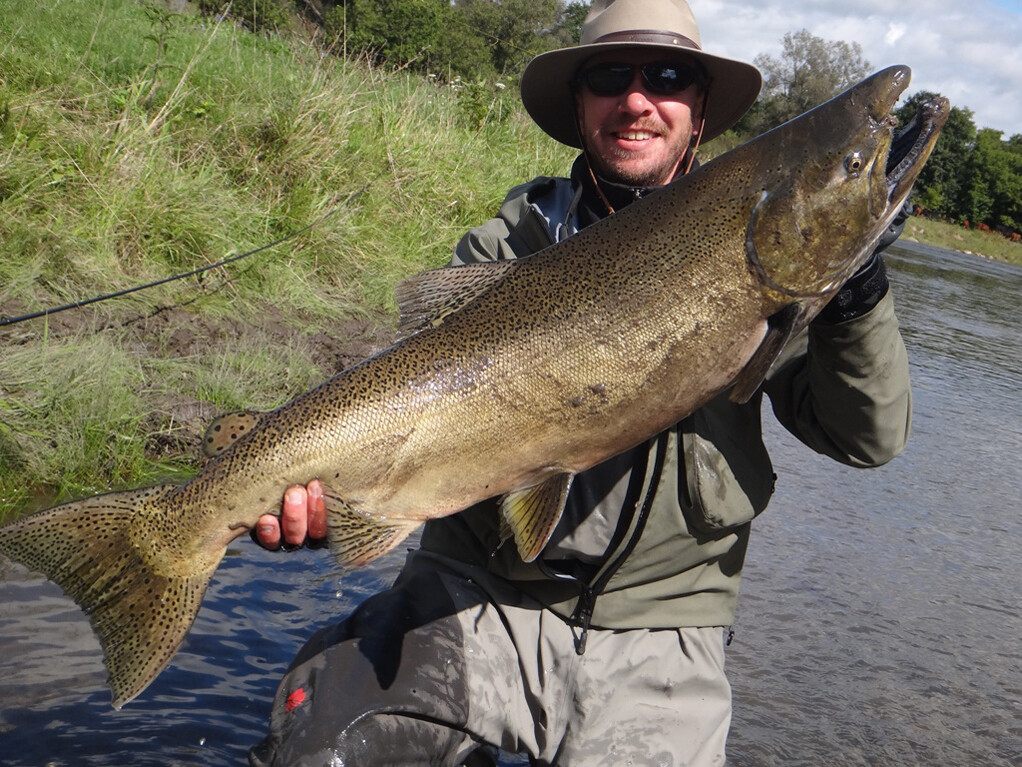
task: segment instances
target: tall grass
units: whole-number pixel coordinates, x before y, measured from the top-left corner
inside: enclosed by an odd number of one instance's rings
[[[226,409],[275,406],[335,371],[322,358],[323,341],[357,319],[362,327],[385,321],[393,311],[393,286],[404,276],[444,262],[458,236],[494,213],[507,187],[542,172],[563,172],[572,157],[523,118],[509,89],[489,120],[476,90],[471,100],[420,77],[374,70],[363,63],[325,56],[305,39],[256,35],[240,28],[130,0],[49,0],[31,5],[0,0],[0,314],[13,315],[82,299],[207,265],[306,228],[298,237],[237,264],[83,309],[0,329],[0,517],[40,502],[183,475],[196,466],[195,445],[204,420]]]

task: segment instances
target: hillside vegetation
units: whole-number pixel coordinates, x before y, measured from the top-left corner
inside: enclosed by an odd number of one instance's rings
[[[361,63],[324,55],[301,40],[269,37],[124,0],[65,0],[28,5],[0,0],[0,269],[0,314],[10,317],[111,292],[211,264],[301,230],[294,239],[225,267],[88,307],[0,328],[0,514],[89,492],[181,475],[196,465],[198,436],[209,417],[225,410],[279,405],[387,340],[394,284],[404,276],[444,263],[461,232],[492,215],[508,187],[545,169],[566,168],[572,154],[545,137],[498,95],[490,102],[418,76],[377,71]]]
[[[76,496],[187,475],[198,465],[198,440],[209,418],[228,410],[275,407],[387,342],[393,319],[393,286],[404,276],[444,263],[461,233],[491,216],[509,187],[540,173],[565,172],[574,153],[544,136],[520,111],[514,88],[476,88],[324,54],[301,37],[257,35],[242,26],[126,0],[47,0],[33,5],[0,0],[0,315],[11,317],[106,294],[216,263],[291,235],[287,241],[228,265],[108,301],[0,328],[0,517]]]

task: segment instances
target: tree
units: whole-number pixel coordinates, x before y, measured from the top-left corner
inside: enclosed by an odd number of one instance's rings
[[[334,48],[360,53],[368,52],[376,64],[407,66],[451,78],[459,77],[470,82],[517,76],[532,57],[548,49],[572,44],[577,38],[588,8],[586,3],[560,0],[387,0],[323,0],[331,5],[325,14],[327,36],[340,42]]]
[[[329,11],[326,16],[327,33],[341,40],[341,46],[349,52],[366,53],[378,64],[386,63],[392,66],[405,66],[414,62],[417,69],[426,69],[435,57],[450,9],[446,0],[347,0]]]
[[[739,125],[738,130],[751,135],[756,135],[797,116],[828,100],[865,77],[871,72],[872,65],[863,58],[862,48],[857,42],[827,41],[804,30],[786,34],[782,40],[783,49],[779,59],[762,53],[753,60],[764,74],[764,88],[759,101]]]
[[[559,13],[557,26],[554,32],[556,43],[555,47],[566,47],[579,44],[582,28],[590,9],[588,2],[582,2],[574,1],[562,6]]]
[[[1008,141],[1002,140],[1002,132],[985,128],[978,131],[974,150],[967,167],[968,183],[966,193],[968,215],[972,221],[982,222],[1015,230],[1022,229],[1022,137],[1013,137]]]
[[[489,51],[493,71],[502,76],[518,74],[532,57],[547,48],[545,41],[556,26],[560,9],[559,0],[456,0],[454,8],[461,24],[483,39]]]

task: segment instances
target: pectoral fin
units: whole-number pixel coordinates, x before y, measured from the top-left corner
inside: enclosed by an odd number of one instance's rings
[[[403,519],[389,519],[384,515],[372,513],[358,508],[339,497],[327,486],[323,487],[328,524],[328,537],[331,551],[343,567],[362,567],[396,547],[414,530],[419,526],[420,522]]]
[[[570,473],[559,472],[550,476],[539,484],[509,493],[502,498],[500,505],[503,519],[514,538],[521,558],[526,562],[534,561],[549,540],[563,512],[571,483],[574,475]]]
[[[240,411],[222,415],[213,420],[203,436],[202,445],[203,455],[208,458],[216,457],[255,427],[263,414],[256,411]]]
[[[741,404],[749,400],[764,381],[771,366],[790,339],[801,327],[800,323],[802,312],[798,304],[792,303],[767,319],[768,329],[760,345],[735,379],[728,398],[732,401]]]

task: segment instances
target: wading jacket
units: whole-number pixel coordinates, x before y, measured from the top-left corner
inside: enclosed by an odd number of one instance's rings
[[[501,542],[496,503],[488,500],[462,513],[427,523],[421,547],[469,570],[481,568],[503,578],[582,629],[582,642],[588,626],[613,629],[732,625],[751,521],[767,507],[776,479],[762,438],[761,405],[765,393],[779,422],[812,449],[851,466],[868,467],[885,463],[901,451],[908,437],[911,407],[907,357],[885,281],[877,303],[862,315],[834,324],[819,318],[787,346],[759,391],[746,404],[735,404],[722,395],[649,442],[582,473],[573,482],[564,515],[538,562],[523,564],[512,541]],[[511,190],[496,217],[466,234],[456,247],[452,265],[527,256],[574,233],[586,220],[586,182],[579,180],[578,161],[572,179],[543,177]]]

